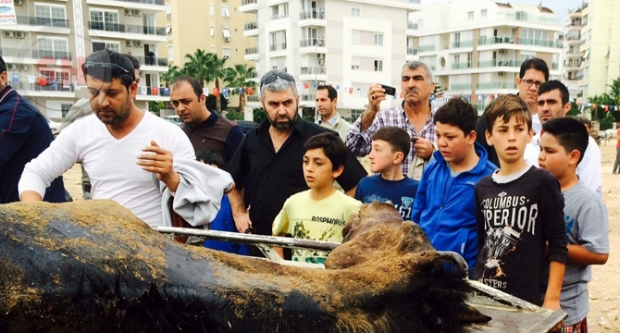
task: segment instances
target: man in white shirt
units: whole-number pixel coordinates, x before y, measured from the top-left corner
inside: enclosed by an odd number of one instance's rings
[[[49,147],[26,166],[19,183],[20,201],[40,201],[50,180],[62,174],[76,163],[80,161],[91,178],[93,199],[112,199],[132,211],[136,216],[152,226],[162,225],[161,193],[153,181],[153,173],[174,194],[183,178],[173,167],[174,159],[195,160],[193,149],[188,138],[178,127],[135,106],[134,101],[137,91],[133,65],[124,55],[107,50],[92,53],[82,67],[86,80],[90,102],[94,115],[86,116],[65,129]]]
[[[551,80],[542,84],[538,91],[538,111],[542,124],[551,119],[566,117],[567,113],[571,108],[571,104],[569,100],[569,92],[565,85],[556,80]],[[581,182],[587,187],[602,196],[601,156],[600,150],[594,139],[590,136],[587,148],[583,158],[576,169]],[[526,147],[524,158],[527,163],[538,167],[538,156],[540,152],[540,133],[537,133]]]

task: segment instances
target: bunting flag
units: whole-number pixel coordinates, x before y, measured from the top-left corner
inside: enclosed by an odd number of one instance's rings
[[[353,92],[353,87],[349,87],[349,94],[352,94]]]
[[[19,82],[19,74],[15,73],[13,73],[12,76],[12,81],[15,82]]]
[[[609,112],[609,106],[608,105],[604,105],[605,112]]]
[[[205,96],[209,96],[209,89],[207,88],[203,88],[203,93]]]
[[[309,85],[306,81],[304,84],[304,89],[307,89],[305,90],[309,89]]]
[[[337,85],[336,88],[336,90],[340,90],[340,85]]]
[[[591,106],[592,104],[592,108],[597,108],[596,104],[592,103]]]

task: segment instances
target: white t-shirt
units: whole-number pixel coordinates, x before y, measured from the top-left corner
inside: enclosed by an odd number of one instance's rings
[[[94,115],[84,117],[65,129],[43,153],[26,165],[19,183],[19,193],[32,189],[42,195],[52,180],[61,175],[77,162],[81,162],[90,177],[92,188],[92,199],[111,199],[130,210],[139,218],[151,226],[158,226],[162,224],[161,195],[153,180],[153,173],[142,170],[137,163],[139,155],[145,153],[141,150],[154,141],[161,147],[171,152],[174,159],[195,159],[193,148],[186,134],[177,126],[145,111],[139,124],[127,135],[120,139],[114,138],[103,123]]]
[[[542,123],[540,119],[538,114],[534,114],[536,115],[532,115],[532,128],[535,134],[539,134],[542,129]]]

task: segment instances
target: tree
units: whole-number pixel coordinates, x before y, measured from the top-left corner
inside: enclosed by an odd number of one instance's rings
[[[207,53],[203,50],[199,49],[193,54],[187,54],[186,57],[189,60],[184,64],[183,73],[193,77],[202,83],[203,87],[206,83],[210,82],[207,64],[209,60],[208,58],[210,53]]]
[[[574,99],[573,100],[571,103],[571,108],[567,114],[569,116],[580,116],[581,113],[580,110],[579,106],[577,105],[577,101],[578,100]]]
[[[237,111],[233,110],[229,110],[231,111],[226,112],[226,118],[230,120],[244,120],[244,113],[242,112]]]
[[[178,66],[169,64],[168,67],[168,71],[160,74],[160,80],[164,82],[165,82],[165,86],[168,87],[174,80],[177,77],[183,74],[183,69],[180,69]]]
[[[266,112],[263,108],[256,108],[254,109],[253,110],[253,121],[257,123],[262,123],[266,118],[267,117]]]
[[[229,67],[225,69],[225,76],[224,81],[228,82],[230,86],[237,88],[237,87],[244,88],[240,91],[239,98],[239,112],[243,112],[245,104],[245,89],[248,87],[256,88],[256,81],[250,80],[256,76],[254,67],[249,67],[245,64],[237,64],[233,67]],[[234,90],[233,94],[237,92]]]

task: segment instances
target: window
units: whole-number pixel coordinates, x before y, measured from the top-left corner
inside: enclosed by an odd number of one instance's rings
[[[66,38],[46,37],[38,37],[37,42],[37,47],[39,51],[39,56],[42,58],[47,58],[64,59],[69,58],[68,40]]]
[[[209,8],[210,12],[210,16],[214,16],[214,10],[215,12],[214,4],[210,4]]]
[[[169,44],[167,45],[168,53],[168,61],[174,61],[174,55],[173,48],[173,44]]]
[[[378,72],[382,72],[383,70],[383,61],[381,60],[374,60],[374,71]]]
[[[165,6],[167,21],[171,21],[172,15],[171,3],[167,3]]]
[[[471,11],[467,13],[468,17],[469,20],[473,20],[474,18],[474,13],[475,12]]]
[[[231,36],[229,27],[222,27],[222,32],[223,36],[226,41],[230,40],[230,38]]]
[[[214,45],[211,45],[211,53],[216,53],[216,49]]]
[[[213,25],[211,25],[210,30],[210,35],[213,36],[215,35],[215,26]]]
[[[230,48],[226,47],[223,48],[222,56],[225,57],[230,57],[230,52],[231,54]]]
[[[360,17],[360,8],[351,8],[351,16],[356,17]]]
[[[358,57],[353,57],[352,60],[351,65],[351,69],[355,71],[359,71],[360,69],[360,58]]]
[[[61,112],[63,119],[66,116],[72,106],[72,104],[61,103]]]
[[[228,6],[221,6],[221,16],[224,17],[230,17],[229,8]]]
[[[61,27],[67,27],[66,16],[66,11],[64,6],[53,5],[39,4],[35,4],[35,19],[37,25],[45,25]]]
[[[483,17],[487,17],[487,9],[482,9],[481,11],[481,15],[479,16]],[[473,12],[472,13],[473,15]]]
[[[361,44],[361,32],[358,30],[353,30],[352,33],[352,44],[357,45]]]
[[[116,31],[120,31],[119,23],[119,19],[118,12],[114,11],[92,10],[90,12],[90,28],[95,30]]]
[[[379,46],[383,46],[383,35],[381,34],[375,34],[374,37],[374,45]]]

